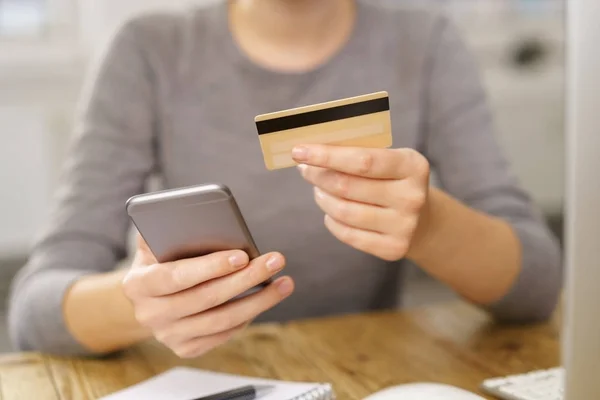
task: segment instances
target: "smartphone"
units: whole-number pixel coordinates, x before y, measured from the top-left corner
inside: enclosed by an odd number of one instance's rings
[[[193,258],[216,252],[230,250],[244,250],[252,260],[260,254],[240,210],[230,189],[223,184],[205,184],[196,186],[167,190],[133,196],[126,203],[127,213],[140,234],[146,242],[159,263],[163,263],[182,259]]]

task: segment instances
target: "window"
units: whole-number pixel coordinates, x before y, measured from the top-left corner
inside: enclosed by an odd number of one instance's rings
[[[64,38],[76,34],[77,18],[77,6],[78,0],[0,0],[0,40],[19,38]]]
[[[0,0],[0,34],[4,36],[36,36],[41,34],[48,25],[48,7],[47,0]]]
[[[79,66],[78,59],[79,55],[77,7],[79,0],[0,0],[0,93],[4,90],[3,84],[24,79],[29,79],[33,76],[43,76],[48,79],[49,74],[53,74],[53,80],[56,74],[70,74]]]

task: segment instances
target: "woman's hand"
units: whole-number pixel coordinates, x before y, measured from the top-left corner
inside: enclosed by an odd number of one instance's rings
[[[429,163],[420,153],[411,149],[380,149],[347,147],[324,145],[306,145],[295,148],[292,154],[304,178],[315,186],[315,198],[318,205],[325,213],[325,224],[329,231],[341,241],[357,249],[389,261],[399,260],[407,255],[426,225],[426,214],[429,190]]]
[[[225,251],[197,258],[158,264],[144,241],[140,237],[134,264],[123,281],[124,292],[133,304],[137,321],[149,329],[156,339],[171,349],[174,353],[183,358],[197,357],[227,341],[260,314],[276,305],[293,292],[293,281],[287,277],[280,278],[258,292],[234,301],[230,300],[265,281],[283,269],[286,261],[281,254],[271,253],[250,261],[244,251]]]

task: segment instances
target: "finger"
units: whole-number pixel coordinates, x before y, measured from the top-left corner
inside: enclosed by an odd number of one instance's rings
[[[179,293],[158,298],[148,304],[145,310],[140,310],[137,315],[138,321],[147,326],[155,326],[163,324],[203,312],[219,306],[225,303],[264,282],[282,270],[285,265],[285,258],[280,253],[272,253],[255,259],[244,269],[236,272],[207,282]]]
[[[382,233],[390,233],[390,225],[394,222],[396,213],[393,209],[345,200],[327,193],[319,188],[315,188],[315,200],[323,212],[334,219],[354,228]]]
[[[213,349],[227,342],[240,333],[247,327],[246,323],[223,332],[218,333],[214,335],[195,338],[181,344],[173,345],[172,349],[175,354],[181,358],[187,359],[199,357]]]
[[[287,277],[283,277],[276,280],[261,291],[255,293],[238,300],[227,303],[221,306],[181,320],[172,325],[170,335],[174,337],[185,338],[191,335],[200,336],[212,335],[229,330],[234,327],[254,319],[259,315],[278,304],[292,293],[294,289],[294,284],[291,278]]]
[[[196,258],[180,260],[162,264],[156,264],[143,268],[132,269],[123,282],[130,296],[164,296],[183,291],[204,282],[227,275],[247,266],[249,261],[248,255],[244,252],[239,250],[219,252]]]
[[[347,244],[356,249],[388,261],[396,261],[404,257],[409,247],[408,240],[398,239],[391,236],[375,232],[367,231],[351,227],[333,219],[329,216],[325,216],[325,224],[328,230],[340,241]]]
[[[398,181],[377,180],[350,175],[332,170],[300,164],[298,167],[304,179],[308,182],[335,196],[349,200],[381,206],[390,206],[393,202],[391,195],[394,191],[391,187]]]
[[[330,169],[352,175],[378,179],[402,179],[412,176],[425,160],[419,153],[411,149],[388,149],[318,145],[305,145],[294,148],[292,154],[294,160],[298,163]]]

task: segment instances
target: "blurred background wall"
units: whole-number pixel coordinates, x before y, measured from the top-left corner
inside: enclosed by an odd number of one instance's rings
[[[178,7],[192,3],[207,3],[214,0],[0,0],[0,193],[0,295],[4,298],[8,282],[15,270],[23,264],[30,245],[47,212],[68,144],[77,101],[86,70],[120,21],[133,13],[163,7]],[[563,2],[554,0],[431,0],[435,5],[446,9],[459,26],[478,59],[495,114],[499,137],[523,183],[541,206],[545,215],[559,234],[561,229],[564,176],[563,137],[563,79],[564,63],[563,40]],[[407,293],[406,303],[410,306],[452,295],[444,289],[415,272],[415,282]],[[2,327],[0,323],[0,352],[3,345]],[[5,307],[0,302],[0,317]],[[404,0],[386,0],[394,4]]]

